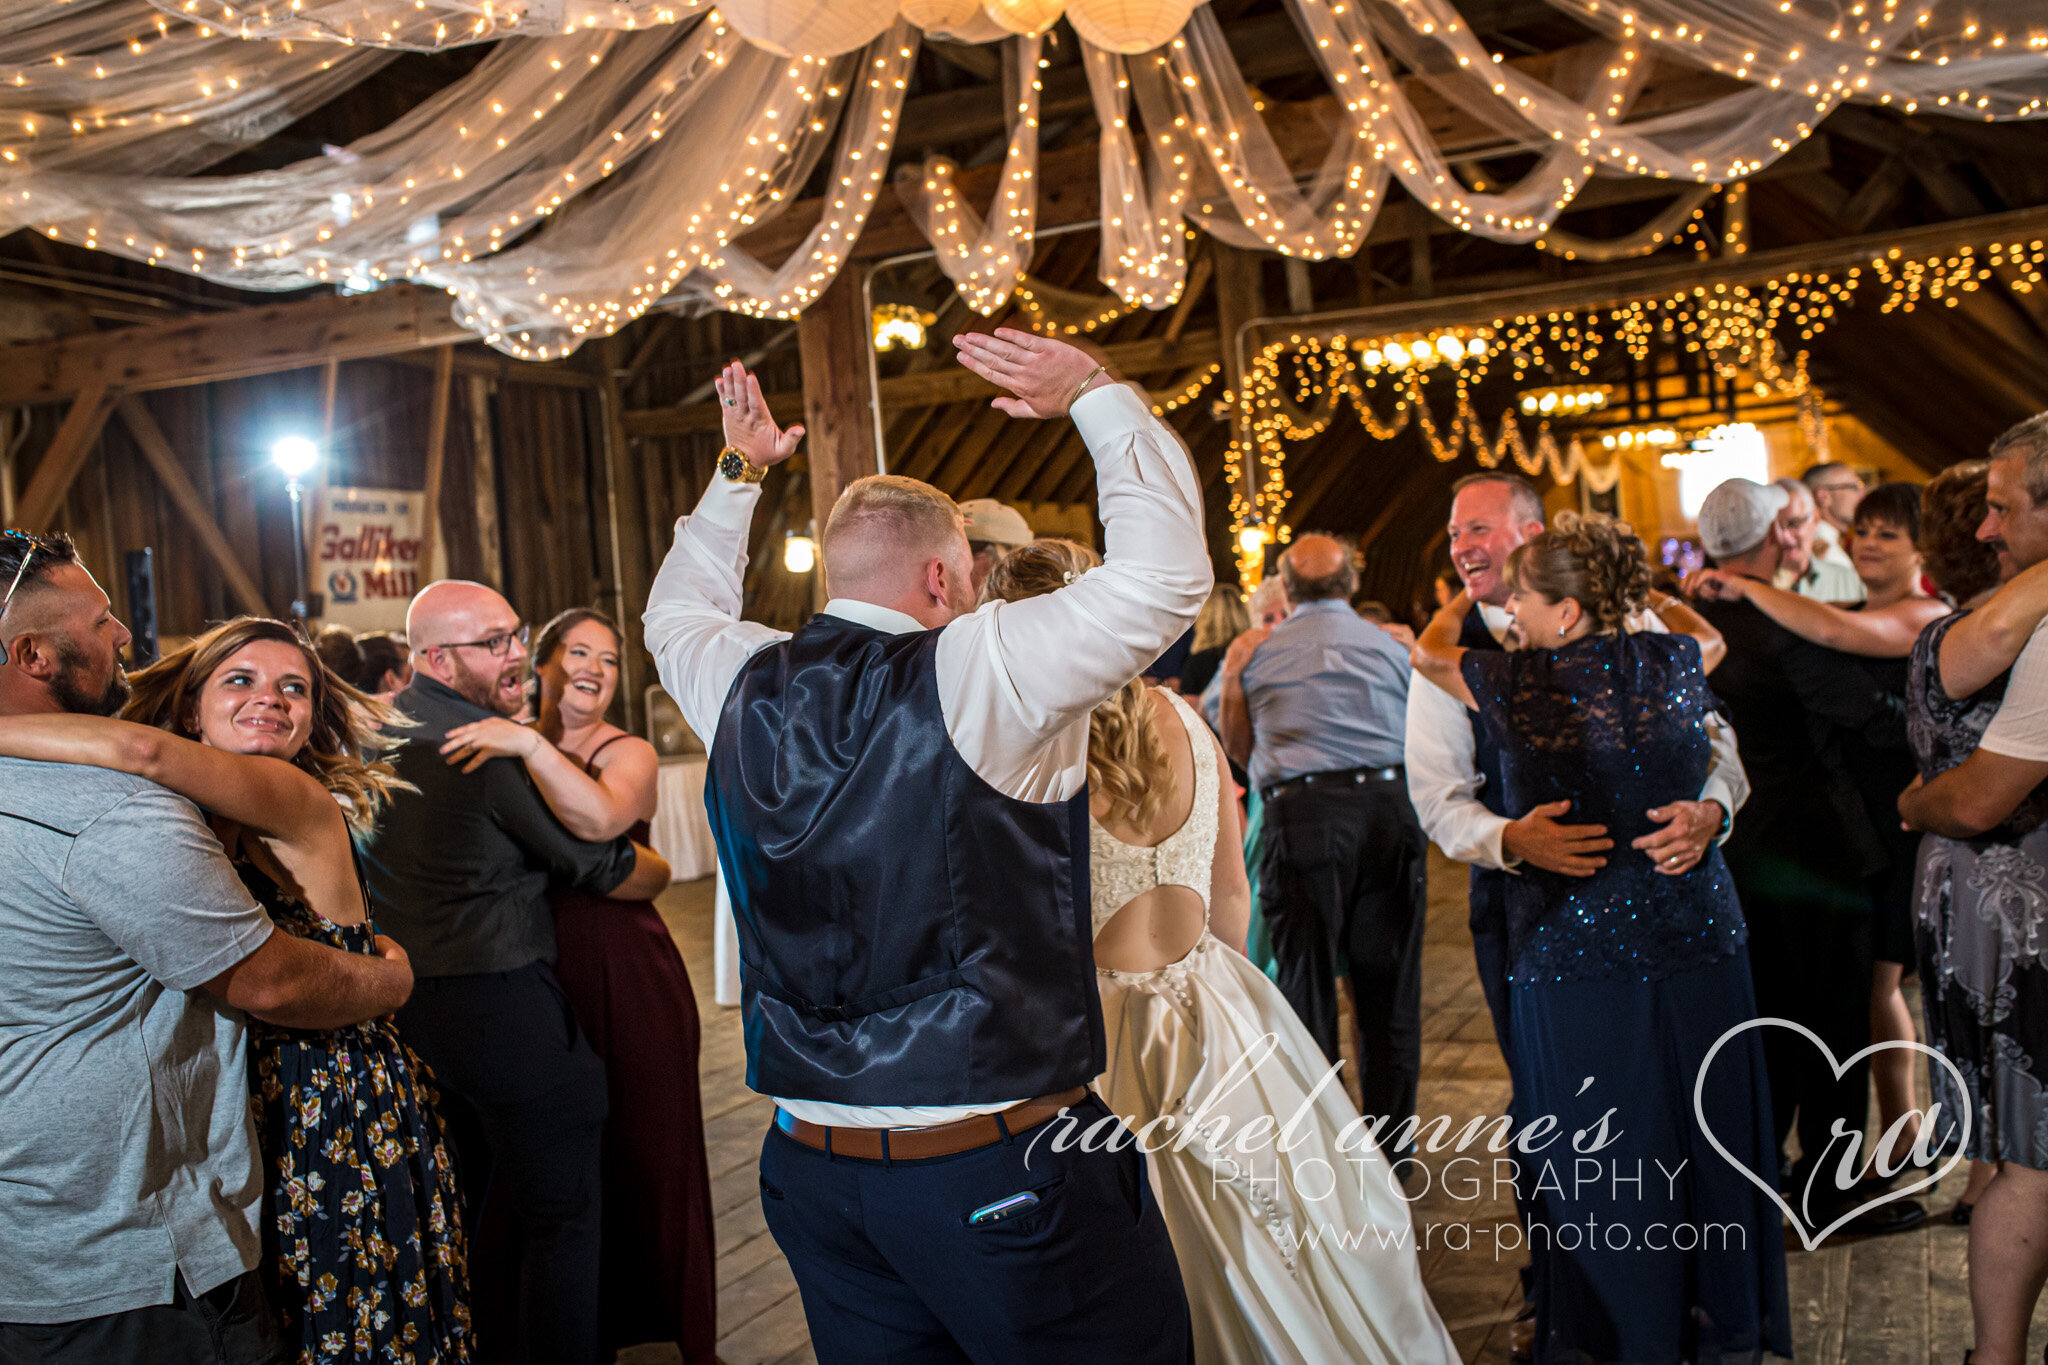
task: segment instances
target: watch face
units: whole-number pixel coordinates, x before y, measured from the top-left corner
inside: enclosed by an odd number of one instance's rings
[[[740,453],[732,449],[727,449],[720,454],[720,472],[726,478],[737,481],[744,479],[748,472],[748,463]]]

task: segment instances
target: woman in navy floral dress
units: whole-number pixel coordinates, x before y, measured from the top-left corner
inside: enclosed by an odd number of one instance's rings
[[[430,1076],[387,1019],[319,1032],[251,1022],[253,1105],[265,1172],[264,1273],[297,1365],[422,1365],[471,1359],[468,1282],[459,1200]],[[369,822],[394,780],[388,768],[360,759],[367,719],[391,723],[392,715],[334,677],[284,623],[244,617],[216,628],[135,676],[127,722],[72,715],[15,719],[0,734],[0,754],[113,768],[151,779],[200,804],[254,896],[281,931],[350,952],[397,954],[399,949],[373,931],[353,857],[349,826]]]

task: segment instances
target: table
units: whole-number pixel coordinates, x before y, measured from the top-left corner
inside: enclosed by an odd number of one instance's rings
[[[734,1006],[740,1002],[739,956],[736,929],[703,799],[709,761],[703,753],[663,759],[657,774],[657,810],[650,830],[654,848],[672,865],[672,881],[687,881],[718,873],[714,930],[715,968],[714,997],[720,1005]]]
[[[703,800],[708,768],[708,757],[698,754],[663,760],[658,767],[656,812],[651,823],[651,840],[655,851],[670,863],[674,881],[695,880],[712,874],[716,868],[716,850]]]

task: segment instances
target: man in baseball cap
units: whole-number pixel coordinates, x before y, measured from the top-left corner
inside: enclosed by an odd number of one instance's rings
[[[1712,687],[1736,732],[1752,786],[1750,799],[1722,848],[1749,930],[1748,950],[1758,1016],[1793,1021],[1811,1035],[1773,1027],[1762,1035],[1779,1146],[1796,1129],[1802,1154],[1782,1184],[1815,1227],[1855,1212],[1844,1228],[1857,1236],[1904,1231],[1926,1220],[1925,1206],[1911,1200],[1880,1201],[1881,1178],[1859,1184],[1857,1162],[1841,1160],[1842,1134],[1862,1134],[1867,1120],[1872,956],[1869,879],[1885,867],[1886,851],[1844,755],[1850,741],[1881,749],[1905,748],[1904,711],[1856,659],[1802,638],[1771,620],[1747,597],[1750,586],[1769,585],[1784,561],[1788,540],[1777,519],[1789,503],[1786,489],[1733,478],[1708,493],[1698,516],[1700,539],[1719,568],[1689,575],[1685,589],[1698,597],[1698,610],[1726,641],[1727,655],[1712,676]],[[1852,1059],[1837,1076],[1831,1057]]]
[[[1724,482],[1712,490],[1702,502],[1698,522],[1703,549],[1719,564],[1728,568],[1727,561],[1755,553],[1769,541],[1774,548],[1783,548],[1772,534],[1776,520],[1789,501],[1787,490],[1775,484],[1761,484],[1737,477]],[[1774,562],[1768,571],[1774,573],[1778,565]]]
[[[972,556],[972,585],[977,595],[989,573],[1013,549],[1030,543],[1034,538],[1032,530],[1022,515],[1013,508],[994,499],[981,498],[964,501],[959,506]]]

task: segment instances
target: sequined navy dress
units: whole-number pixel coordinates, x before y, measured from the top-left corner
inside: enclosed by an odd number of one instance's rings
[[[1683,876],[1663,876],[1629,842],[1656,829],[1648,810],[1699,795],[1710,762],[1709,698],[1697,642],[1686,636],[1641,633],[1587,637],[1556,650],[1466,651],[1462,673],[1502,757],[1503,796],[1510,817],[1559,799],[1573,802],[1566,823],[1604,823],[1614,844],[1601,871],[1581,879],[1523,866],[1509,892],[1510,1012],[1518,1124],[1532,1133],[1549,1117],[1554,1139],[1523,1156],[1540,1362],[1736,1362],[1791,1352],[1780,1213],[1770,1199],[1708,1141],[1701,1120],[1736,1161],[1772,1180],[1777,1170],[1768,1089],[1757,1031],[1734,1034],[1712,1059],[1695,1113],[1695,1085],[1707,1055],[1727,1032],[1755,1017],[1740,907],[1717,845]]]

